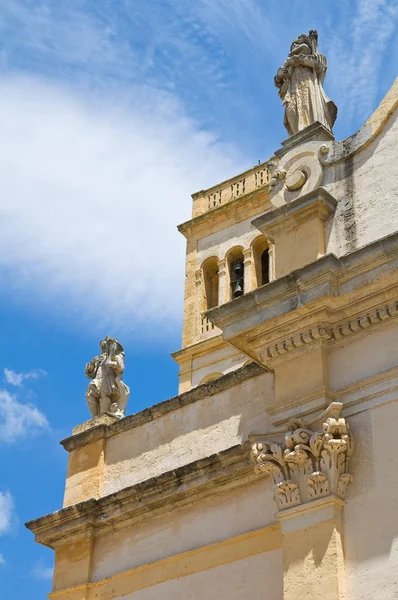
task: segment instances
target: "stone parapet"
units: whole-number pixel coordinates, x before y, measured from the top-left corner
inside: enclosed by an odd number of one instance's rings
[[[263,367],[253,362],[210,382],[198,386],[184,393],[154,405],[137,413],[121,419],[106,415],[102,417],[88,421],[74,428],[72,436],[60,441],[61,445],[69,452],[103,438],[109,438],[121,432],[136,428],[161,417],[182,407],[196,402],[204,398],[217,394],[251,378],[264,373]]]

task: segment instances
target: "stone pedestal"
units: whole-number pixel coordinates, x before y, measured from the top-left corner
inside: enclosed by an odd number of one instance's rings
[[[86,500],[90,498],[99,498],[101,494],[101,489],[102,475],[104,466],[106,435],[107,427],[120,419],[110,414],[104,414],[99,417],[90,420],[74,428],[72,436],[63,444],[66,450],[69,451],[68,466],[63,506],[66,507]],[[86,436],[84,445],[79,445],[79,439],[82,435]]]

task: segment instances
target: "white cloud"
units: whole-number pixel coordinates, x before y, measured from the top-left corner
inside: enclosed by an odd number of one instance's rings
[[[49,428],[49,424],[45,415],[33,404],[26,404],[19,402],[17,398],[5,390],[0,390],[0,442],[14,442],[19,439],[35,433]],[[0,511],[0,519],[1,517],[1,509]]]
[[[344,118],[349,121],[356,115],[362,120],[367,119],[375,108],[375,99],[378,93],[380,77],[382,79],[386,64],[391,58],[388,52],[389,43],[397,31],[398,21],[398,6],[395,0],[358,0],[354,3],[342,3],[337,10],[341,11],[338,27],[331,25],[328,39],[321,42],[322,46],[321,50],[327,55],[330,64],[334,64],[334,69],[329,71],[327,82],[327,87],[340,98],[340,110],[344,111]]]
[[[5,560],[3,554],[0,553],[0,566],[6,565],[5,564]]]
[[[126,107],[121,107],[114,98],[89,99],[43,82],[27,78],[3,77],[0,82],[0,136],[8,142],[0,145],[0,219],[3,225],[0,240],[0,273],[12,281],[7,287],[14,293],[29,293],[29,302],[47,303],[48,308],[73,317],[84,315],[101,326],[148,328],[154,333],[173,327],[181,315],[185,250],[184,240],[176,230],[176,224],[190,217],[191,193],[237,171],[234,150],[220,144],[214,136],[200,130],[185,116],[182,108],[172,96],[147,88],[136,88]]]
[[[9,384],[17,387],[21,387],[24,381],[30,379],[36,379],[41,376],[46,375],[45,371],[41,369],[32,370],[28,372],[22,373],[17,373],[11,369],[5,368],[4,373],[6,381]]]
[[[0,535],[7,533],[11,528],[14,517],[14,503],[12,495],[8,492],[0,492]]]
[[[32,568],[31,574],[35,579],[42,580],[52,579],[54,570],[53,567],[47,567],[42,559]]]

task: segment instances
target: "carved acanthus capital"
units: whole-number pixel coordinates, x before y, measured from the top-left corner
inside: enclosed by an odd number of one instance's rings
[[[353,439],[347,422],[341,415],[342,403],[332,403],[325,413],[322,430],[313,430],[300,419],[290,421],[284,433],[284,441],[280,443],[267,441],[271,434],[252,435],[256,440],[251,449],[251,458],[255,465],[256,471],[272,476],[274,495],[279,511],[330,495],[335,495],[344,500],[346,487],[352,478],[348,471],[349,459],[353,452]]]

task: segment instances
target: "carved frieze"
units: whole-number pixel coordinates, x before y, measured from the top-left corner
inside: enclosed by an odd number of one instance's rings
[[[312,429],[301,419],[294,419],[288,425],[282,443],[268,441],[269,434],[252,436],[256,439],[251,450],[251,459],[255,464],[255,471],[265,473],[272,477],[274,495],[279,511],[330,495],[335,495],[344,500],[346,488],[352,477],[349,473],[349,459],[352,454],[354,445],[348,423],[341,415],[342,403],[332,403],[325,413],[325,418],[321,429]]]
[[[292,351],[312,343],[321,341],[326,342],[333,342],[345,337],[353,335],[372,326],[382,323],[394,317],[398,316],[398,302],[394,301],[386,305],[381,306],[349,320],[332,326],[326,323],[316,325],[309,329],[299,332],[294,335],[279,341],[262,349],[259,354],[262,361],[266,361],[280,357]]]

